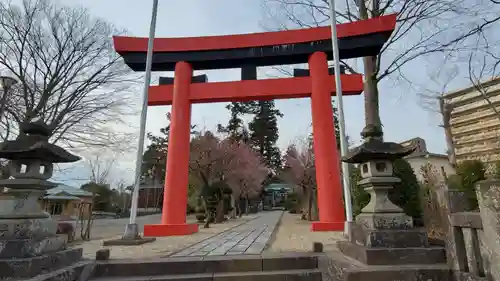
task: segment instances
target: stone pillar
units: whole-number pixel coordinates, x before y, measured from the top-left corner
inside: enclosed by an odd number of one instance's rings
[[[476,189],[481,218],[483,225],[484,236],[487,247],[485,247],[489,255],[491,267],[490,271],[492,280],[496,281],[500,281],[500,182],[499,178],[494,180],[488,180],[482,181],[477,184]]]

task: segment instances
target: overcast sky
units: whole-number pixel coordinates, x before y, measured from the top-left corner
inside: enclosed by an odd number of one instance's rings
[[[262,31],[263,12],[260,0],[184,0],[180,1],[160,0],[156,33],[156,37],[175,37],[219,35],[257,32]],[[442,129],[438,128],[439,118],[420,106],[421,100],[415,91],[394,81],[388,80],[380,84],[380,112],[385,134],[387,140],[399,142],[416,137],[424,138],[430,151],[436,153],[445,153],[445,141]],[[105,19],[118,27],[126,29],[133,36],[148,37],[152,0],[63,0],[63,4],[87,7],[93,15]],[[299,137],[303,137],[310,132],[311,116],[309,99],[276,100],[276,104],[285,116],[279,120],[280,137],[278,143],[282,149]],[[213,104],[194,105],[192,112],[192,123],[207,129],[214,129],[217,123],[226,123],[230,115],[222,103]],[[363,96],[344,98],[347,134],[358,144],[359,134],[364,125]],[[165,125],[165,114],[171,107],[149,107],[147,127],[147,132],[156,132]],[[239,80],[239,71],[229,70],[205,71],[210,81],[218,81]],[[419,60],[408,66],[416,70],[411,76],[417,81],[423,81],[426,75],[427,61]],[[132,175],[134,154],[130,154],[122,161],[120,171],[129,171],[126,176]],[[138,126],[138,117],[129,121]]]

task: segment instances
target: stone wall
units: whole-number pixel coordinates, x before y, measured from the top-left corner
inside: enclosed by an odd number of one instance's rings
[[[480,182],[477,186],[477,195],[480,211],[480,215],[483,225],[484,240],[486,245],[486,254],[491,264],[489,274],[492,280],[500,281],[500,180],[488,180]]]
[[[498,202],[500,202],[500,189],[490,181],[485,181],[478,184],[478,195],[480,208],[480,212],[466,212],[467,208],[467,198],[463,192],[452,190],[439,190],[437,193],[444,230],[446,231],[445,240],[447,251],[447,261],[450,267],[454,270],[454,274],[457,280],[489,280],[500,281],[498,274],[500,260],[498,260],[500,251],[499,236],[500,232],[499,207]],[[497,181],[499,187],[500,181]]]

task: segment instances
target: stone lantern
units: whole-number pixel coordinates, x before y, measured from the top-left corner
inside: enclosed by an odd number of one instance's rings
[[[10,178],[0,180],[0,187],[4,188],[0,196],[0,278],[30,278],[44,272],[67,265],[81,258],[81,249],[75,249],[67,250],[64,237],[56,235],[57,229],[57,223],[51,218],[49,214],[43,211],[38,201],[48,189],[56,186],[47,180],[52,176],[54,163],[68,163],[77,161],[81,159],[60,147],[48,142],[51,131],[44,123],[39,121],[22,125],[21,127],[22,134],[16,140],[0,143],[0,157],[8,160],[8,169]]]
[[[415,147],[405,147],[396,143],[382,141],[382,132],[377,130],[375,126],[366,126],[361,134],[364,139],[364,143],[350,151],[342,160],[343,162],[359,164],[362,178],[358,183],[362,187],[370,194],[370,201],[356,218],[349,241],[340,241],[338,245],[341,252],[368,265],[430,264],[444,263],[445,257],[444,247],[429,247],[428,239],[426,231],[422,229],[414,228],[412,218],[404,213],[402,209],[391,202],[388,196],[388,191],[401,180],[393,175],[393,162],[410,154],[414,151]]]

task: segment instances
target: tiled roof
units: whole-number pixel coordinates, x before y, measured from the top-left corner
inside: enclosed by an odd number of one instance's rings
[[[43,199],[48,200],[63,200],[74,201],[78,201],[83,200],[78,197],[69,195],[59,195],[61,196],[54,194],[55,195],[50,194],[52,195],[48,195],[44,197],[43,198]]]
[[[54,188],[47,190],[47,195],[52,195],[57,194],[63,192],[72,196],[92,196],[92,193],[84,190],[67,185],[60,183],[54,183],[58,185]]]
[[[291,190],[293,190],[294,186],[289,184],[283,183],[273,183],[268,185],[263,189],[268,190],[280,190],[284,189],[288,191]]]

